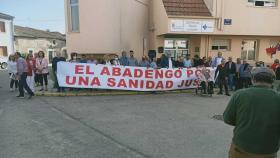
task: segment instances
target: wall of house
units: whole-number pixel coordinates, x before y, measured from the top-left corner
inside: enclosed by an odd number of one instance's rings
[[[251,35],[260,36],[280,36],[280,30],[278,26],[280,25],[280,21],[276,19],[280,19],[280,12],[279,1],[277,7],[253,7],[248,5],[248,0],[204,0],[208,7],[209,8],[213,8],[212,13],[214,17],[202,17],[190,18],[186,17],[178,18],[173,18],[175,17],[169,19],[169,24],[171,19],[181,19],[200,20],[207,21],[211,19],[215,21],[216,27],[214,32],[208,33],[191,33],[193,34],[228,35],[244,35],[253,36]],[[224,19],[232,19],[232,25],[224,25]],[[186,32],[175,32],[178,34],[186,34]],[[169,26],[169,33],[173,33],[170,30],[170,23]]]
[[[5,46],[7,47],[8,55],[13,54],[14,52],[13,35],[13,21],[11,20],[0,19],[0,21],[5,22],[5,31],[7,32],[0,32],[0,46]]]
[[[36,53],[39,51],[44,51],[46,57],[49,59],[48,56],[49,58],[48,50],[52,49],[56,52],[60,52],[62,48],[63,48],[66,46],[66,42],[61,40],[55,40],[56,42],[56,46],[52,48],[53,47],[50,47],[53,40],[54,39],[41,39],[23,38],[15,37],[15,50],[21,53],[26,54],[30,51],[28,50],[31,49]],[[52,55],[55,56],[55,53]]]
[[[150,4],[150,49],[153,50],[158,50],[158,47],[163,47],[164,45],[164,41],[163,44],[160,36],[167,33],[165,32],[168,32],[168,17],[165,9],[162,0],[152,0]]]
[[[83,54],[98,54],[115,53],[120,54],[122,50],[127,50],[125,51],[133,50],[136,52],[136,56],[139,58],[148,51],[149,37],[149,10],[148,6],[150,0],[108,0],[96,1],[88,0],[79,1],[80,31],[79,33],[71,33],[68,28],[69,24],[67,21],[67,48],[68,52],[77,52]],[[69,11],[67,5],[70,0],[65,0],[66,12],[66,19],[69,19]],[[146,42],[144,45],[144,40]]]

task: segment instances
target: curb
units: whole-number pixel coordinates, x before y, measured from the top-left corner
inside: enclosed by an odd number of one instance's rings
[[[125,91],[121,92],[83,92],[77,93],[79,92],[73,93],[58,93],[54,92],[42,93],[36,93],[36,96],[51,97],[72,97],[89,96],[113,96],[130,95],[148,95],[153,93],[151,92],[146,92],[128,91]],[[159,92],[155,93],[158,94],[181,94],[179,93],[185,94],[187,94],[196,93],[192,90],[182,90],[180,91],[175,91]]]

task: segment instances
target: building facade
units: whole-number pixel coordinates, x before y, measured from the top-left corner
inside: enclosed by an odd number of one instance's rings
[[[63,48],[64,50],[66,45],[66,40],[65,35],[62,34],[58,32],[53,32],[40,30],[26,27],[18,26],[14,25],[14,34],[15,50],[20,53],[25,54],[31,53],[33,54],[38,52],[39,51],[44,51],[45,55],[49,62],[50,63],[55,55],[56,52],[61,52]]]
[[[14,52],[13,34],[13,21],[14,17],[6,14],[0,13],[0,56],[2,56],[6,57]]]
[[[259,61],[263,61],[267,63],[272,63],[275,58],[280,58],[280,53],[278,50],[280,39],[280,30],[278,26],[280,25],[280,15],[279,0],[107,0],[97,1],[85,0],[81,1],[77,0],[65,0],[67,40],[67,48],[69,52],[77,52],[83,54],[97,54],[116,53],[120,54],[121,50],[134,50],[138,58],[146,54],[151,50],[156,50],[158,58],[163,53],[171,55],[174,59],[187,54],[195,55],[196,54],[202,57],[216,56],[218,52],[223,52],[225,58],[231,56],[235,59],[240,58],[245,59],[251,62]]]

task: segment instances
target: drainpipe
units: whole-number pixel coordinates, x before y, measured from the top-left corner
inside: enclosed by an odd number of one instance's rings
[[[225,9],[224,2],[225,4],[224,0],[221,0],[221,29],[223,32],[224,26],[224,22],[223,24],[224,18],[224,13]]]
[[[120,49],[119,47],[120,50],[118,51],[123,51],[123,47],[122,36],[122,0],[120,0],[120,4],[119,2],[120,6],[119,5],[120,13],[119,11],[120,16],[120,20],[119,18],[120,22]]]

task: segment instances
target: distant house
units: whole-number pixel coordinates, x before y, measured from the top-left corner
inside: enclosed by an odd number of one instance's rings
[[[36,53],[39,51],[44,51],[45,53],[45,57],[51,62],[56,52],[60,51],[65,48],[66,44],[66,40],[65,35],[58,32],[53,32],[40,30],[32,28],[27,27],[17,26],[15,24],[14,29],[14,33],[15,47],[16,51],[17,51],[24,54],[32,53]]]
[[[14,17],[6,14],[0,13],[0,56],[8,56],[8,55],[13,53],[14,52],[13,35],[13,21]]]

